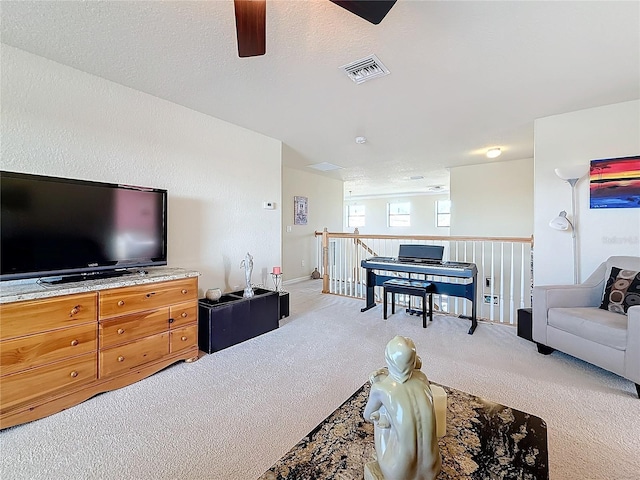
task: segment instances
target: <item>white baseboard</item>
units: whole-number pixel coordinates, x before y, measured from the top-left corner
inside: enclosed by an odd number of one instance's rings
[[[284,281],[283,280],[283,285],[293,284],[302,282],[311,279],[310,276],[303,276],[305,277],[300,277]]]

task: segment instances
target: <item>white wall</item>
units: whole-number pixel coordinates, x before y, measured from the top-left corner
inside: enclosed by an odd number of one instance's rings
[[[449,194],[425,195],[392,196],[384,197],[364,197],[345,200],[343,231],[352,233],[355,229],[348,226],[348,222],[346,210],[347,205],[353,205],[357,204],[365,206],[365,226],[357,228],[361,234],[410,235],[424,235],[445,236],[449,235],[449,228],[441,227],[436,227],[436,201],[449,199]],[[407,227],[387,227],[387,204],[392,202],[409,202],[411,206],[411,225]]]
[[[533,232],[533,159],[523,159],[514,161],[490,162],[483,164],[450,168],[450,184],[452,207],[451,236],[517,237],[530,237]]]
[[[321,273],[323,266],[318,264],[315,231],[321,231],[326,227],[331,232],[341,232],[343,201],[343,181],[333,179],[296,169],[283,167],[282,198],[282,210],[283,214],[282,227],[282,234],[283,262],[282,269],[284,282],[300,279],[308,279],[316,266]],[[308,198],[308,225],[294,225],[294,196],[303,196]]]
[[[533,158],[510,161],[489,161],[481,164],[450,168],[450,183],[452,207],[451,236],[489,237],[517,237],[530,239],[533,232]],[[511,250],[508,246],[503,250],[500,242],[483,245],[476,244],[473,252],[468,245],[465,258],[474,260],[478,268],[478,278],[483,294],[499,296],[499,305],[493,308],[480,299],[478,303],[479,315],[486,318],[498,318],[502,309],[509,310],[511,300],[516,307],[521,302],[526,306],[530,305],[530,298],[526,295],[522,299],[520,293],[523,285],[530,285],[531,279],[530,257],[528,248]],[[485,282],[485,277],[493,276],[493,285],[489,288]],[[514,283],[511,282],[511,262],[513,262]]]
[[[1,58],[2,78],[1,168],[7,170],[164,188],[169,192],[168,258],[170,266],[196,269],[201,272],[200,289],[220,287],[226,290],[243,288],[245,276],[239,265],[248,250],[254,257],[253,283],[272,282],[266,271],[281,263],[281,210],[263,210],[262,201],[272,201],[281,206],[281,142],[157,98],[47,60],[2,44]]]
[[[621,157],[640,154],[640,100],[632,101],[543,118],[535,121],[535,145],[534,234],[535,238],[534,257],[534,281],[535,285],[550,284],[573,284],[572,242],[570,233],[553,230],[547,225],[562,209],[571,212],[571,190],[568,184],[557,177],[554,172],[555,168],[579,164],[589,165],[590,160]],[[578,216],[580,280],[584,280],[603,260],[612,255],[640,255],[640,209],[589,209],[589,182],[587,177],[577,184],[577,212]]]

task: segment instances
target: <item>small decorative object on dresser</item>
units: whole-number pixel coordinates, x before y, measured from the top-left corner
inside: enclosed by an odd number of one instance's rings
[[[219,288],[216,288],[212,289],[208,289],[205,293],[205,297],[209,300],[216,302],[221,298],[222,294],[221,289]]]
[[[282,272],[280,267],[273,267],[273,271],[271,273],[272,279],[274,283],[275,291],[278,292],[280,291],[280,287],[282,279]]]
[[[241,262],[239,267],[244,268],[245,272],[245,278],[246,284],[243,296],[247,298],[253,297],[254,293],[253,289],[251,285],[251,278],[253,267],[253,258],[248,251],[245,257]]]

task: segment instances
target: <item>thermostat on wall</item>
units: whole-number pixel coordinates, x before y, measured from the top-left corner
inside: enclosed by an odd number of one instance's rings
[[[262,205],[263,209],[275,209],[275,203],[273,202],[263,202]]]

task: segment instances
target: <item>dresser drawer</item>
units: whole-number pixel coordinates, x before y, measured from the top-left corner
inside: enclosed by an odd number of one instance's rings
[[[197,278],[190,278],[181,280],[134,286],[102,291],[99,297],[99,310],[101,319],[130,314],[158,308],[191,300],[197,300]]]
[[[198,340],[198,327],[197,324],[181,328],[170,331],[170,353],[174,353],[191,347],[197,346]]]
[[[92,352],[97,351],[97,331],[96,322],[34,335],[4,341],[0,343],[0,376],[6,375],[41,365]]]
[[[167,331],[169,327],[169,308],[165,307],[157,310],[147,311],[136,314],[100,321],[99,328],[100,348],[102,349]]]
[[[173,306],[170,309],[170,317],[172,320],[170,324],[172,329],[194,323],[197,323],[198,305],[197,299],[191,302],[188,302]]]
[[[0,339],[2,340],[90,322],[95,322],[97,318],[97,293],[81,294],[4,304],[0,304],[0,317],[2,321],[2,327],[0,331]]]
[[[44,397],[67,391],[71,388],[93,382],[97,377],[97,353],[91,353],[80,356],[3,377],[0,392],[0,403],[3,412],[8,409],[18,404],[25,403],[40,397]]]
[[[99,356],[100,361],[99,365],[100,379],[110,376],[125,372],[152,361],[158,360],[169,353],[169,331],[163,333],[137,340],[130,343],[106,349],[100,351]]]

